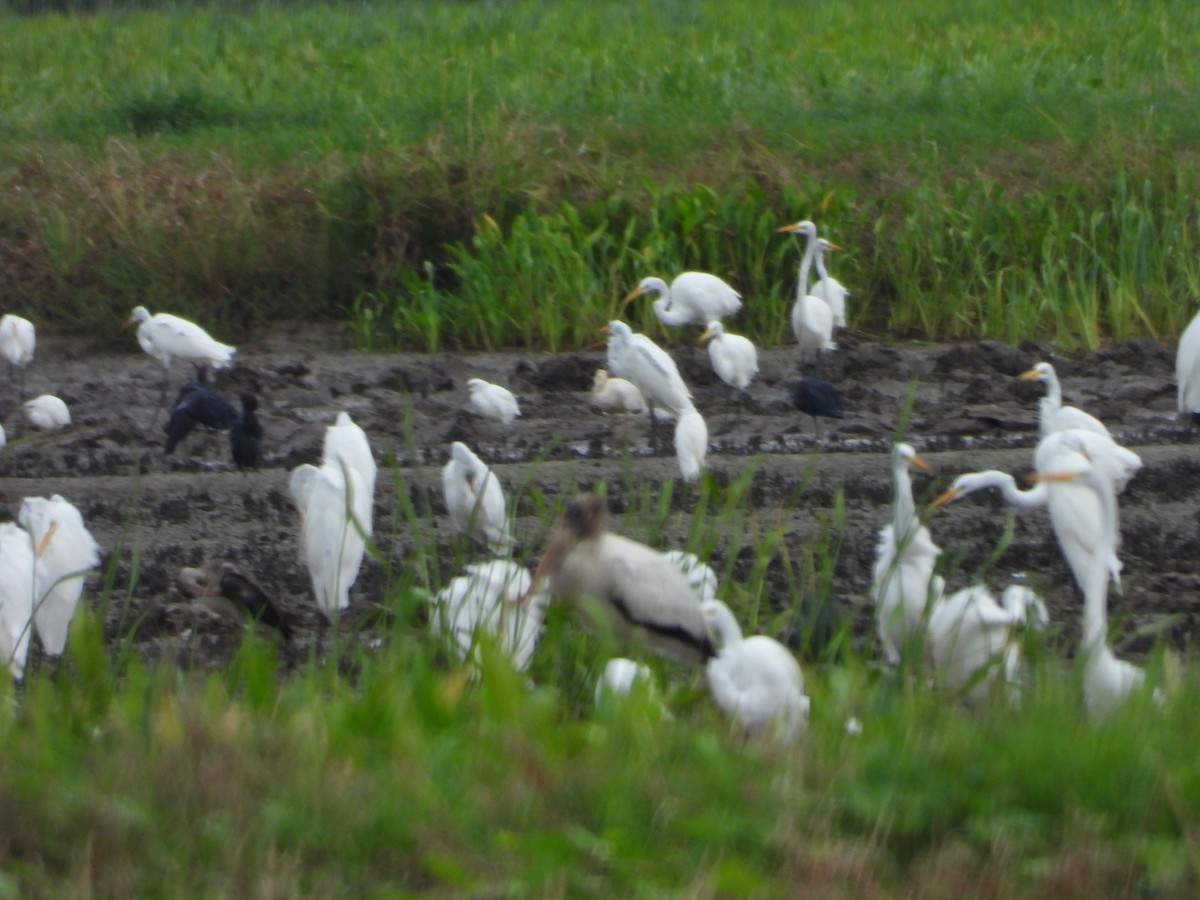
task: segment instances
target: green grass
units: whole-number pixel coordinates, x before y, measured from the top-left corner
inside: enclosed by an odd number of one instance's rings
[[[861,333],[884,338],[1046,337],[1071,350],[1144,333],[1169,340],[1190,317],[1200,276],[1196,264],[1197,128],[1193,108],[1200,77],[1190,38],[1200,27],[1200,10],[1187,2],[1074,4],[1012,0],[984,6],[929,0],[917,4],[637,3],[615,7],[568,0],[557,3],[236,4],[111,9],[86,16],[0,14],[6,38],[0,83],[0,270],[6,302],[51,323],[109,334],[136,301],[189,314],[231,331],[297,315],[349,320],[348,339],[362,348],[578,347],[642,275],[699,267],[726,275],[751,301],[738,326],[765,344],[781,342],[798,253],[773,227],[808,216],[847,250],[832,265],[853,291],[850,320]]]

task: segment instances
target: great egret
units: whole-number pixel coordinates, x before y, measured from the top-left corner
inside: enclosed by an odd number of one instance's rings
[[[668,410],[676,416],[693,409],[692,396],[684,382],[672,357],[645,335],[633,332],[629,325],[617,319],[605,326],[610,335],[607,350],[608,371],[632,382],[644,396],[650,416],[652,442],[657,448],[656,408]]]
[[[35,585],[35,557],[30,535],[13,522],[0,523],[0,663],[7,663],[11,676],[18,681],[23,679],[33,625]]]
[[[791,314],[792,329],[800,350],[802,363],[810,350],[818,354],[837,349],[832,339],[834,324],[833,310],[825,300],[812,294],[809,288],[809,275],[817,249],[816,245],[817,235],[816,226],[810,221],[804,220],[791,225],[781,227],[776,231],[803,235],[807,239],[805,251],[800,264],[798,278],[797,299]]]
[[[434,597],[431,621],[435,633],[447,633],[453,638],[462,658],[466,660],[475,648],[480,630],[490,633],[518,671],[526,670],[541,632],[547,598],[544,592],[531,596],[528,602],[519,602],[531,588],[531,577],[527,570],[511,560],[495,559],[465,567],[465,574],[454,578]]]
[[[685,575],[692,590],[701,601],[715,598],[718,586],[718,579],[712,568],[693,553],[676,549],[665,551],[664,556]]]
[[[259,404],[258,398],[252,393],[244,392],[240,395],[241,409],[230,429],[229,435],[230,439],[231,458],[240,470],[257,469],[262,459],[262,443],[264,431],[257,415]]]
[[[236,348],[215,340],[200,326],[190,321],[168,313],[151,314],[144,306],[138,306],[133,311],[127,324],[138,323],[137,340],[142,349],[168,369],[173,359],[178,358],[200,365],[211,366],[214,370],[231,366]]]
[[[187,382],[179,392],[169,417],[164,427],[166,438],[164,445],[164,453],[170,455],[179,443],[198,425],[220,430],[228,429],[238,418],[237,409],[224,398],[216,393],[202,380],[193,380]]]
[[[706,675],[713,698],[724,712],[735,719],[748,734],[772,733],[786,740],[793,740],[806,730],[810,708],[810,700],[804,691],[804,681],[800,666],[787,648],[772,638],[762,635],[744,637],[736,619],[725,603],[715,599],[704,601],[701,606],[704,616],[717,639],[719,651],[706,665]]]
[[[826,239],[818,238],[815,243],[814,263],[819,279],[810,292],[815,296],[826,301],[833,315],[834,328],[846,328],[845,305],[850,293],[839,281],[828,274],[824,262],[825,252],[842,249]]]
[[[727,333],[719,319],[708,322],[707,329],[701,336],[701,341],[708,340],[708,352],[713,369],[723,382],[743,393],[759,371],[756,347],[750,340],[740,335]]]
[[[1040,628],[1048,624],[1048,615],[1044,604],[1031,589],[1018,585],[1010,585],[1004,592],[999,603],[984,585],[975,585],[948,595],[938,594],[931,602],[924,648],[936,684],[951,694],[962,694],[968,702],[978,703],[986,699],[998,671],[1002,670],[1007,684],[1017,686],[1020,674],[1020,631],[1028,625]]]
[[[677,458],[682,477],[686,481],[698,480],[705,463],[708,444],[708,430],[705,420],[697,410],[691,409],[679,415],[675,429],[675,445]]]
[[[887,662],[894,665],[900,661],[902,648],[920,631],[926,606],[929,599],[934,567],[941,551],[917,516],[912,495],[910,467],[928,471],[928,466],[911,445],[901,442],[894,446],[891,457],[895,493],[892,522],[880,531],[876,552],[871,594],[876,610],[876,624]]]
[[[65,402],[56,396],[44,394],[23,403],[23,410],[30,425],[35,429],[48,431],[59,430],[72,424],[69,410]]]
[[[517,399],[512,392],[502,386],[491,383],[479,378],[471,378],[466,381],[470,405],[475,412],[484,418],[506,424],[511,424],[513,420],[521,415]]]
[[[595,688],[595,701],[598,706],[607,697],[625,696],[631,693],[639,681],[647,685],[647,690],[651,690],[654,685],[652,672],[646,665],[627,658],[619,657],[608,660]]]
[[[593,494],[583,494],[569,501],[564,513],[555,526],[531,583],[534,591],[547,582],[550,594],[585,606],[589,600],[611,621],[617,637],[639,641],[656,654],[685,663],[703,663],[715,654],[698,598],[682,572],[660,551],[607,531],[608,517],[602,501]]]
[[[455,441],[451,446],[451,455],[442,472],[444,497],[451,522],[456,532],[466,534],[485,543],[492,552],[505,555],[512,550],[512,528],[507,512],[503,489],[498,478],[482,460],[463,443]]]
[[[623,378],[609,375],[606,369],[600,368],[595,371],[591,396],[591,402],[604,411],[640,414],[647,413],[647,406],[640,390],[631,382]]]
[[[18,397],[24,393],[24,378],[25,368],[33,361],[36,343],[36,331],[32,322],[14,314],[6,314],[0,318],[0,353],[9,363],[10,380],[15,369],[19,369],[21,373]]]
[[[700,325],[734,315],[742,308],[741,295],[719,277],[708,273],[690,271],[679,274],[669,287],[663,279],[656,277],[647,277],[623,299],[623,307],[644,294],[653,293],[658,295],[652,306],[655,315],[664,325],[673,326],[692,324]]]
[[[176,581],[181,590],[187,597],[204,601],[221,613],[229,611],[238,618],[248,616],[251,620],[276,629],[287,641],[296,636],[294,627],[265,589],[233,563],[219,559],[209,559],[197,567],[182,567],[177,574]]]
[[[356,470],[363,480],[367,494],[373,498],[377,474],[377,467],[369,441],[365,432],[351,417],[346,411],[340,411],[333,426],[327,426],[323,442],[322,463],[336,465],[340,462]],[[372,534],[371,518],[369,515],[363,523],[368,535]]]
[[[27,531],[32,544],[35,559],[34,580],[34,624],[40,643],[47,654],[57,656],[63,653],[67,640],[69,627],[84,587],[85,576],[100,565],[100,547],[86,527],[79,509],[56,493],[51,498],[25,497],[18,515],[18,523]]]
[[[1177,387],[1178,414],[1189,414],[1195,417],[1200,415],[1200,314],[1196,314],[1181,335],[1176,352],[1175,367]]]
[[[1032,368],[1019,376],[1021,380],[1039,382],[1045,384],[1047,393],[1039,402],[1039,424],[1041,436],[1044,437],[1055,432],[1071,429],[1080,429],[1094,432],[1112,438],[1109,429],[1096,417],[1076,407],[1063,405],[1061,387],[1054,368],[1049,362],[1039,362]]]
[[[371,532],[372,497],[360,472],[340,458],[317,467],[309,464],[300,465],[292,472],[289,488],[301,516],[301,545],[318,607],[327,615],[349,606],[349,591],[357,577],[366,550],[366,538]]]
[[[800,379],[789,386],[788,395],[791,402],[796,409],[813,417],[815,429],[820,432],[818,416],[844,419],[846,414],[842,399],[830,382],[810,377]]]
[[[1037,477],[1052,487],[1073,483],[1093,494],[1099,511],[1099,531],[1101,538],[1084,569],[1076,574],[1084,599],[1084,607],[1080,653],[1083,659],[1084,700],[1087,712],[1093,720],[1100,720],[1111,714],[1136,690],[1145,684],[1145,672],[1140,667],[1116,658],[1107,642],[1108,619],[1107,608],[1108,585],[1112,572],[1112,562],[1119,546],[1119,525],[1116,495],[1108,478],[1085,460],[1074,460],[1072,467],[1062,471],[1038,473]],[[1155,690],[1155,699],[1161,701],[1161,694]],[[1065,557],[1068,550],[1060,541]]]

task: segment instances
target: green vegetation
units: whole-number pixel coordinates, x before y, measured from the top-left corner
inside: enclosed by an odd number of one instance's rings
[[[349,320],[348,337],[361,348],[569,347],[588,340],[642,275],[700,268],[726,275],[750,300],[739,327],[763,343],[781,342],[799,251],[773,227],[807,216],[846,249],[831,265],[853,293],[852,326],[880,338],[1048,337],[1069,350],[1142,333],[1169,340],[1193,313],[1197,291],[1197,64],[1192,38],[1200,29],[1200,8],[1187,2],[1069,4],[1016,0],[983,5],[937,0],[917,4],[639,3],[518,3],[242,4],[115,8],[86,16],[20,15],[33,1],[0,12],[6,53],[0,72],[0,284],[5,304],[52,323],[111,335],[135,302],[190,315],[226,331],[298,316]]]

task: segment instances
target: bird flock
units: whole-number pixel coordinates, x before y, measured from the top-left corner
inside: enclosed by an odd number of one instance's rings
[[[501,480],[464,441],[451,442],[441,480],[447,517],[462,539],[487,553],[429,596],[431,627],[462,660],[478,664],[481,642],[499,648],[519,671],[528,668],[542,632],[545,609],[553,599],[570,603],[585,623],[634,649],[704,673],[712,698],[742,732],[795,740],[804,733],[811,709],[801,668],[792,651],[765,634],[745,635],[707,562],[677,549],[661,550],[611,532],[604,500],[586,492],[566,501],[532,572],[513,560],[517,540]],[[883,664],[913,663],[938,690],[968,703],[981,703],[1001,685],[1010,702],[1020,702],[1023,635],[1049,625],[1046,605],[1022,583],[1007,585],[998,596],[978,582],[951,591],[937,565],[942,552],[930,528],[938,508],[982,490],[997,489],[1009,504],[1044,508],[1082,598],[1081,649],[1086,711],[1099,720],[1145,684],[1145,671],[1116,657],[1107,643],[1109,589],[1121,586],[1119,495],[1142,466],[1137,454],[1119,445],[1096,417],[1064,403],[1053,365],[1042,361],[1019,377],[1045,385],[1033,475],[1025,489],[1008,472],[963,472],[925,511],[916,508],[911,473],[929,468],[910,442],[896,442],[889,459],[894,489],[891,520],[880,529],[870,590]],[[15,679],[22,679],[32,634],[48,656],[62,655],[86,576],[100,565],[101,551],[74,505],[57,495],[25,498],[16,522],[0,525],[0,651]],[[292,469],[288,487],[299,517],[299,545],[317,608],[331,621],[351,605],[351,591],[372,545],[377,464],[367,434],[343,410],[326,429],[320,461]],[[264,452],[258,397],[244,392],[236,408],[210,386],[207,372],[232,367],[236,351],[186,319],[137,307],[131,317],[140,347],[163,366],[165,398],[173,359],[196,367],[170,407],[163,453],[173,453],[197,426],[228,432],[231,458],[239,469],[257,468]],[[660,423],[673,419],[675,451],[684,481],[700,479],[708,451],[708,428],[670,353],[617,318],[608,324],[607,366],[595,372],[591,401],[602,410],[648,416],[652,442],[657,446]],[[743,298],[720,277],[687,271],[670,282],[646,277],[621,305],[652,294],[654,315],[664,326],[701,328],[713,370],[741,404],[758,371],[757,348],[722,322],[742,310]],[[807,220],[778,229],[806,238],[790,320],[802,367],[836,350],[835,331],[845,327],[848,292],[825,268],[824,255],[837,249]],[[189,598],[224,598],[292,639],[289,616],[253,578],[225,560],[179,570],[178,585]],[[1177,361],[1180,412],[1200,417],[1200,315],[1181,339]],[[504,387],[473,377],[466,382],[467,404],[479,417],[511,428],[521,413],[517,397]],[[21,391],[36,346],[33,324],[15,315],[0,318],[0,348]],[[638,659],[610,659],[596,683],[597,703],[653,684],[653,673]],[[841,418],[847,413],[832,384],[807,376],[789,386],[788,401],[807,415]],[[46,394],[23,404],[31,428],[54,429],[70,426],[69,410],[60,399]]]

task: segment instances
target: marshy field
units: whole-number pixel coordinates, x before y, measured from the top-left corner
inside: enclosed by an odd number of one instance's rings
[[[62,494],[78,506],[104,551],[60,661],[34,650],[22,685],[0,687],[0,892],[17,896],[926,896],[1187,897],[1200,890],[1199,670],[1193,655],[1200,570],[1200,434],[1175,412],[1174,343],[1200,305],[1200,134],[1194,113],[1200,9],[1183,2],[834,4],[710,3],[66,4],[0,5],[0,307],[39,324],[36,361],[0,391],[0,518],[14,518],[24,496]],[[807,735],[793,747],[742,737],[714,705],[699,671],[649,657],[661,695],[596,706],[592,689],[607,657],[635,652],[553,605],[527,673],[485,646],[479,673],[468,672],[429,630],[428,599],[482,551],[448,527],[439,474],[453,440],[468,442],[502,480],[514,517],[517,561],[533,564],[566,500],[583,489],[605,496],[616,532],[708,559],[743,627],[791,642],[813,704]],[[914,481],[921,508],[965,470],[1030,471],[1042,388],[1016,377],[1041,359],[1055,362],[1067,400],[1099,416],[1145,463],[1121,497],[1123,588],[1110,597],[1111,645],[1167,697],[1161,707],[1138,695],[1103,723],[1084,715],[1078,647],[1080,602],[1044,513],[971,496],[928,515],[948,585],[1027,583],[1046,598],[1050,627],[1026,638],[1022,702],[969,707],[930,688],[919,665],[881,666],[869,597],[877,531],[890,520],[892,442],[909,440],[934,467]],[[323,431],[343,409],[367,430],[380,467],[374,542],[345,614],[332,626],[320,620],[300,557],[288,473],[320,456]],[[122,326],[135,304],[187,316],[238,348],[235,366],[213,380],[225,396],[253,390],[261,398],[266,458],[256,472],[236,470],[224,434],[197,432],[169,457],[162,453],[161,369]],[[685,484],[670,447],[653,452],[645,418],[601,414],[588,404],[593,372],[606,360],[601,325],[620,316],[670,350],[709,425],[707,473]],[[847,328],[819,371],[843,394],[848,418],[816,426],[784,400],[802,370],[788,321],[802,244],[776,229],[804,217],[840,246],[829,265],[851,292]],[[726,325],[759,344],[761,373],[741,401],[714,376],[696,327],[663,328],[645,299],[620,307],[642,276],[715,271],[742,292],[746,307]],[[174,585],[177,569],[216,556],[253,573],[296,623],[292,640],[191,603]],[[467,377],[508,384],[524,413],[508,427],[467,411]],[[61,433],[30,432],[20,414],[21,391],[66,399],[74,422]]]

